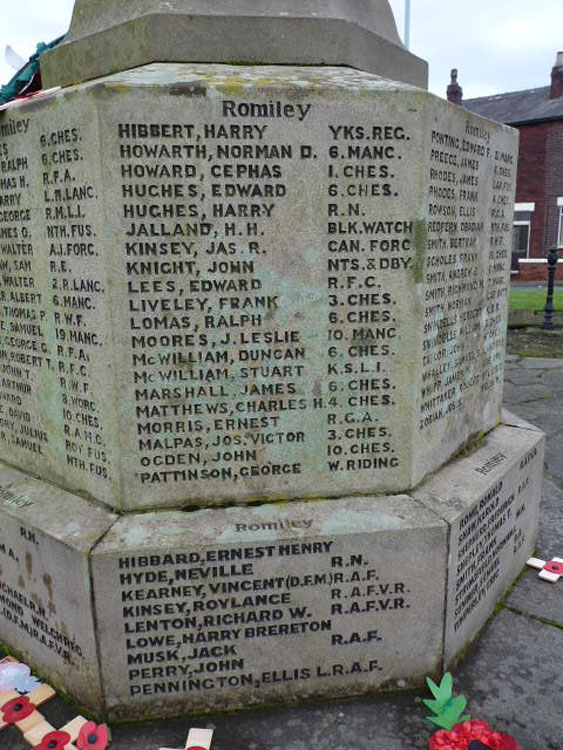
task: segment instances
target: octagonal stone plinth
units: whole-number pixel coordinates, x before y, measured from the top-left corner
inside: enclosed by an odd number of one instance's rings
[[[410,495],[377,496],[188,511],[161,511],[117,517],[82,500],[5,467],[0,471],[0,636],[40,673],[100,714],[103,710],[114,720],[237,708],[314,697],[330,697],[422,685],[426,674],[435,676],[462,655],[533,551],[537,531],[544,435],[533,428],[502,426],[493,431],[469,454],[448,464]]]
[[[70,490],[87,493],[103,503],[126,510],[241,501],[404,492],[440,466],[472,436],[495,427],[500,417],[517,132],[467,113],[421,90],[343,68],[228,67],[154,64],[15,105],[0,113],[1,180],[0,249],[3,282],[0,341],[0,456]]]
[[[90,573],[90,551],[115,522],[116,516],[104,509],[0,463],[0,641],[57,687],[93,710],[100,711],[102,704],[100,673],[96,651],[97,636],[95,630]]]
[[[92,559],[107,709],[115,718],[231,708],[277,702],[299,697],[350,695],[381,687],[421,684],[425,674],[438,672],[441,665],[447,526],[433,514],[403,495],[204,511],[192,513],[164,512],[127,516],[115,525]],[[404,647],[415,641],[425,644],[423,650]]]
[[[540,493],[543,473],[544,435],[534,427],[506,413],[503,420],[504,425],[493,431],[478,450],[459,461],[452,462],[427,480],[413,493],[413,497],[435,512],[448,523],[450,530],[444,652],[444,666],[449,669],[466,651],[467,647],[482,629],[496,604],[532,555],[538,532]]]

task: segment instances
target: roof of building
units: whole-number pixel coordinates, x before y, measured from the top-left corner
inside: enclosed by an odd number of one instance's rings
[[[538,88],[512,92],[485,97],[463,100],[463,107],[475,113],[505,124],[513,125],[552,120],[563,120],[563,96],[550,99],[550,86]]]

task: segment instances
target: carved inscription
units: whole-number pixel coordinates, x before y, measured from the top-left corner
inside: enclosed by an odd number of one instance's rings
[[[509,464],[507,455],[500,452],[473,468],[477,475],[484,476],[493,470],[499,475],[499,467],[502,478],[497,479],[472,507],[462,514],[453,528],[454,535],[453,576],[449,589],[448,629],[450,640],[458,634],[463,638],[476,631],[480,622],[488,616],[491,597],[496,597],[517,574],[533,549],[538,498],[537,484],[541,474],[543,450],[538,436],[535,445],[522,452],[517,465]],[[502,465],[512,466],[506,473],[502,473]]]
[[[129,337],[122,342],[130,357],[130,378],[121,382],[134,403],[134,419],[127,439],[135,440],[135,474],[140,485],[170,495],[197,482],[197,497],[217,491],[226,496],[239,494],[238,483],[291,489],[333,474],[336,484],[359,473],[393,483],[405,469],[399,446],[405,436],[394,428],[404,382],[397,374],[395,358],[409,304],[401,314],[398,288],[413,268],[413,217],[397,208],[397,197],[404,195],[411,140],[407,125],[377,118],[319,123],[324,114],[311,100],[295,105],[272,99],[267,105],[224,98],[212,111],[194,106],[193,121],[116,121],[114,159],[120,183],[120,217]],[[292,225],[308,174],[314,182],[299,236]],[[311,140],[311,120],[318,134]]]
[[[32,220],[33,212],[29,188],[30,170],[30,159],[24,136],[28,133],[30,121],[29,117],[13,120],[1,128],[0,153],[0,281],[0,441],[20,452],[42,456],[50,439],[44,427],[36,425],[29,402],[37,371],[52,364],[45,331],[46,315],[42,291],[37,288],[38,265],[37,250],[32,235]]]
[[[54,591],[55,583],[51,572],[43,569],[41,561],[44,543],[35,529],[7,518],[3,513],[0,533],[0,634],[15,646],[20,647],[25,643],[25,648],[38,652],[42,650],[47,654],[46,661],[54,659],[60,667],[82,670],[86,656],[79,636],[72,630],[61,624],[68,615],[61,608],[60,593]],[[2,489],[2,498],[11,494],[8,489]]]
[[[39,119],[31,113],[23,118],[15,108],[6,112],[0,134],[0,361],[0,434],[2,457],[30,471],[63,484],[85,488],[102,496],[113,480],[107,424],[103,412],[111,405],[101,397],[100,372],[106,372],[110,355],[105,320],[107,305],[103,248],[98,221],[100,196],[94,185],[96,174],[87,160],[94,134],[69,111],[62,126],[60,109]]]
[[[298,97],[275,72],[271,88],[228,89],[185,69],[199,85],[163,83],[157,68],[123,74],[131,89],[105,98],[87,83],[72,101],[46,97],[41,119],[23,103],[8,111],[0,142],[0,436],[5,458],[69,488],[86,491],[103,502],[128,508],[217,503],[248,498],[303,497],[404,490],[438,467],[475,432],[492,428],[500,410],[510,222],[507,218],[514,178],[514,149],[500,125],[483,125],[475,116],[438,117],[421,129],[421,106],[394,105],[376,80],[367,77],[364,99],[351,94],[351,72],[329,72],[325,90],[307,76],[294,80]]]
[[[510,209],[514,175],[514,155],[493,146],[493,134],[487,126],[467,120],[461,132],[432,131],[429,171],[428,250],[425,266],[425,298],[422,381],[419,429],[423,431],[452,414],[466,408],[476,393],[483,402],[494,387],[500,393],[505,343],[505,326],[504,322],[509,267]]]
[[[374,686],[407,672],[405,643],[418,628],[428,629],[428,652],[418,658],[432,662],[439,654],[439,626],[434,633],[432,622],[439,622],[445,578],[439,573],[445,554],[445,527],[425,516],[421,547],[428,552],[428,570],[435,570],[434,583],[422,597],[423,573],[415,563],[403,563],[397,546],[402,530],[377,534],[352,533],[349,524],[361,523],[362,514],[368,514],[371,501],[365,500],[324,503],[321,511],[326,527],[348,526],[349,532],[320,536],[317,530],[323,523],[309,514],[306,506],[298,504],[293,515],[241,512],[220,515],[220,534],[233,540],[228,543],[154,547],[132,554],[100,548],[94,561],[94,577],[104,589],[99,608],[105,624],[101,637],[114,639],[113,659],[103,667],[112,686],[110,702],[141,706],[152,696],[163,696],[171,707],[175,699],[218,706],[227,694],[229,703],[243,705],[259,689],[261,695],[276,694],[290,686],[294,694],[340,689],[359,684]],[[144,533],[155,541],[159,531],[178,523],[195,540],[205,519],[196,513],[194,518],[147,517]],[[389,499],[386,508],[395,503],[408,514],[408,501]]]
[[[84,160],[82,147],[83,135],[79,126],[42,132],[39,145],[42,168],[42,207],[48,248],[52,319],[56,344],[52,350],[53,362],[48,365],[54,368],[58,376],[64,446],[67,466],[107,481],[110,477],[110,460],[105,442],[103,419],[91,380],[91,361],[105,345],[104,333],[100,328],[96,310],[106,304],[105,272],[101,263],[94,261],[100,257],[98,240],[89,216],[99,197],[91,182],[85,180],[82,169],[76,169]]]

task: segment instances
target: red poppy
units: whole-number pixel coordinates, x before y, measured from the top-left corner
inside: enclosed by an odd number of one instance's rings
[[[35,707],[28,697],[20,696],[9,701],[1,707],[3,721],[7,724],[14,724],[28,717],[35,711]]]
[[[109,740],[109,734],[107,725],[97,725],[92,721],[84,724],[79,733],[76,743],[78,750],[106,750]]]
[[[480,742],[491,750],[523,750],[510,735],[495,732],[486,722],[478,720],[470,720],[457,725],[452,731],[440,730],[431,737],[428,750],[469,750],[471,742],[475,740]]]
[[[71,738],[69,734],[63,731],[53,731],[44,736],[40,744],[34,747],[33,750],[63,750],[71,740]]]

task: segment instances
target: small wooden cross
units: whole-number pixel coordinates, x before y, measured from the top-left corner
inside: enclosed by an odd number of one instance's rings
[[[39,683],[37,687],[25,695],[13,689],[0,692],[0,731],[7,726],[14,725],[21,731],[25,740],[32,746],[39,745],[46,735],[56,730],[43,716],[36,708],[54,697],[56,693],[54,689],[48,685]],[[64,750],[76,750],[75,743],[82,727],[87,721],[84,717],[78,716],[57,731],[67,732],[71,740],[65,746]],[[21,721],[9,722],[2,719],[2,710],[8,703],[16,711],[24,709],[25,716]],[[18,665],[20,663],[10,657],[0,660],[0,666],[8,664]],[[28,705],[31,705],[33,710],[29,711]]]
[[[544,561],[540,559],[531,557],[533,558],[528,559],[526,564],[529,566],[540,570],[538,578],[554,583],[558,581],[561,576],[563,576],[563,558],[555,557],[549,562]]]
[[[210,750],[214,730],[206,729],[192,728],[189,732],[184,750]],[[160,750],[173,750],[169,748],[160,748]]]

